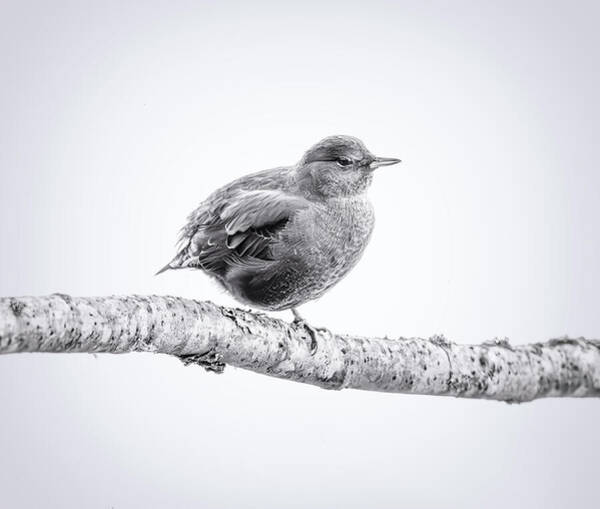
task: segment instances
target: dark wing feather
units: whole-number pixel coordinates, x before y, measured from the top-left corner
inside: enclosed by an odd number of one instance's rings
[[[221,276],[232,266],[248,266],[265,261],[272,260],[272,247],[292,216],[298,211],[308,206],[307,199],[277,190],[237,190],[225,199],[209,201],[194,212],[182,232],[182,245],[178,254],[170,264],[170,268],[197,267]]]

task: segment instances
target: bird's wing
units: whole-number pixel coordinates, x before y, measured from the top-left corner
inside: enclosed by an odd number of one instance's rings
[[[292,216],[308,206],[309,202],[304,198],[278,190],[238,190],[218,200],[212,200],[192,214],[182,233],[182,248],[171,264],[171,268],[196,266],[221,275],[230,266],[258,263],[262,260],[272,260],[271,246]]]
[[[228,235],[245,232],[251,229],[259,229],[286,219],[298,209],[306,207],[308,203],[305,198],[289,194],[276,190],[252,190],[240,192],[236,195],[226,204],[221,212],[220,216],[224,223],[225,229]]]

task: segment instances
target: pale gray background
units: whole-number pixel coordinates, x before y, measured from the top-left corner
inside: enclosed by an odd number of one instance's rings
[[[149,293],[182,295],[232,305],[233,301],[200,273],[183,272],[152,276],[172,255],[175,236],[187,213],[214,188],[249,171],[295,162],[309,145],[332,133],[360,136],[376,154],[403,158],[403,165],[378,171],[371,193],[377,212],[377,229],[361,263],[344,282],[302,311],[312,323],[354,333],[427,336],[438,332],[463,343],[507,336],[517,343],[564,335],[600,337],[599,99],[600,12],[597,2],[205,2],[20,2],[3,2],[0,11],[0,295],[31,295],[63,292],[78,295]],[[519,406],[490,402],[356,392],[336,393],[231,369],[219,377],[162,356],[25,355],[0,358],[0,506],[5,507],[118,507],[297,508],[598,507],[600,401],[596,400],[547,400]]]

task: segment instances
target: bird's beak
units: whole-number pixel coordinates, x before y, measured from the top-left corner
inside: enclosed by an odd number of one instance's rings
[[[370,165],[370,169],[373,170],[380,167],[393,165],[401,162],[401,160],[396,158],[392,158],[376,157],[372,163]]]

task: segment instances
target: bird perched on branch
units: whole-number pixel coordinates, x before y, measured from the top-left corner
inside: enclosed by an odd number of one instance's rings
[[[296,165],[267,170],[242,177],[214,192],[191,213],[181,233],[177,255],[159,273],[169,269],[193,268],[200,269],[214,278],[239,301],[266,310],[292,310],[296,320],[307,326],[314,340],[314,332],[299,315],[296,308],[307,301],[317,298],[344,277],[358,261],[369,240],[374,224],[373,209],[366,195],[375,168],[396,164],[400,159],[375,157],[360,140],[349,136],[331,136],[322,140],[308,150]]]

